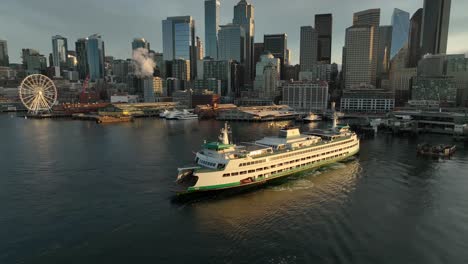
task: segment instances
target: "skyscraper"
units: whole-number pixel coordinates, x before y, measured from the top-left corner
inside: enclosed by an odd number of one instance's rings
[[[274,34],[270,35],[264,35],[264,49],[265,51],[269,51],[274,57],[280,59],[281,67],[281,79],[283,79],[284,75],[284,68],[287,50],[287,34]]]
[[[344,67],[345,77],[345,88],[348,89],[362,85],[368,85],[372,84],[373,64],[373,52],[374,26],[366,25],[359,25],[347,28],[346,31],[344,55],[346,61]]]
[[[379,45],[378,52],[377,57],[378,55],[377,76],[377,87],[381,87],[381,80],[388,79],[388,75],[390,68],[390,60],[392,45],[392,33],[394,31],[392,26],[379,26]]]
[[[333,21],[332,14],[319,14],[315,16],[315,29],[318,34],[317,61],[327,64],[330,64],[331,60],[332,42],[332,29]]]
[[[163,56],[165,61],[171,61],[178,59],[189,60],[191,68],[191,78],[194,79],[196,75],[196,52],[195,29],[195,22],[191,16],[181,16],[179,17],[169,17],[162,22],[163,32]]]
[[[3,66],[8,67],[9,65],[9,59],[8,50],[7,41],[5,40],[0,40],[0,66]]]
[[[380,24],[380,9],[369,9],[367,10],[361,11],[353,14],[353,26],[364,25],[379,26]]]
[[[280,60],[274,57],[270,52],[266,51],[261,56],[260,60],[256,66],[256,75],[254,84],[254,88],[258,93],[261,98],[274,99],[278,94],[277,88],[280,75]]]
[[[423,14],[423,18],[421,44],[420,43],[422,55],[429,54],[445,54],[447,50],[447,46],[449,26],[450,16],[451,0],[425,0],[424,3]]]
[[[220,26],[219,36],[219,43],[218,54],[219,60],[224,60],[228,61],[230,60],[234,60],[242,64],[247,62],[246,53],[247,39],[246,34],[243,27],[239,25],[235,24],[230,24],[226,25]]]
[[[46,70],[47,66],[47,61],[46,57],[40,54],[39,51],[32,49],[22,49],[22,54],[23,66],[26,72],[26,74],[44,74]]]
[[[221,96],[238,97],[240,94],[240,88],[243,84],[241,78],[242,80],[242,71],[239,63],[234,61],[220,60],[215,60],[211,58],[205,58],[203,61],[203,76],[198,79],[209,80],[217,80],[221,81]]]
[[[392,17],[392,28],[393,26],[392,38],[391,53],[390,55],[392,59],[404,45],[408,42],[409,22],[409,18],[410,14],[402,10],[395,8]]]
[[[53,65],[54,67],[58,67],[62,70],[63,70],[67,67],[68,49],[67,39],[66,38],[59,35],[57,35],[52,37],[52,47],[53,61]]]
[[[190,60],[177,59],[173,61],[172,66],[172,77],[176,78],[181,81],[189,81],[191,77],[190,68]]]
[[[218,34],[220,22],[220,0],[205,0],[205,41],[206,55],[216,60],[218,59]]]
[[[317,53],[318,43],[318,32],[311,26],[301,26],[300,45],[300,63],[301,71],[305,72],[308,71],[313,71],[314,67],[317,63],[317,57],[318,51]]]
[[[203,60],[204,56],[204,48],[203,43],[199,37],[197,35],[196,40],[196,59],[199,60]]]
[[[150,48],[150,43],[143,38],[134,38],[134,40],[132,42],[132,49],[133,51],[139,48],[143,48],[148,50],[149,52]]]
[[[255,43],[254,46],[254,64],[256,65],[260,60],[260,58],[264,51],[264,43]],[[254,71],[255,73],[255,69],[254,67]]]
[[[410,21],[410,24],[408,42],[409,55],[408,62],[408,67],[412,68],[417,67],[418,62],[421,57],[420,45],[421,41],[422,29],[422,23],[423,9],[421,8],[415,12]]]
[[[369,58],[371,61],[371,84],[376,86],[377,75],[378,53],[379,43],[379,39],[380,13],[380,9],[370,9],[358,12],[353,15],[353,26],[371,26],[371,33],[372,35],[370,56]]]
[[[395,92],[395,102],[396,106],[404,106],[405,102],[406,104],[410,98],[410,92],[413,78],[417,76],[417,70],[415,67],[407,68],[408,62],[408,48],[404,46],[391,61],[391,65],[390,69],[389,78],[392,90]]]
[[[105,66],[104,61],[105,53],[104,42],[100,35],[95,34],[89,37],[87,43],[87,50],[86,48],[88,63],[90,79],[94,81],[100,79],[104,78],[105,72]]]
[[[246,37],[246,60],[244,64],[245,74],[244,76],[247,83],[250,83],[254,76],[253,73],[253,69],[255,66],[253,61],[254,55],[254,47],[255,25],[255,15],[254,6],[245,0],[240,0],[238,4],[234,8],[234,13],[233,24],[237,24],[242,26],[244,30]]]
[[[79,38],[75,43],[75,48],[77,60],[77,69],[79,74],[79,78],[82,80],[86,79],[89,73],[88,59],[87,54],[87,43],[88,39],[86,38]]]

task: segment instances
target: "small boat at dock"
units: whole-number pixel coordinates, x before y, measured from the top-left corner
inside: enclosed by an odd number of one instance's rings
[[[133,120],[133,118],[129,116],[101,116],[97,118],[96,121],[98,124],[111,123],[117,123],[128,122],[132,122]]]
[[[455,152],[456,150],[456,146],[454,145],[433,145],[425,143],[423,144],[418,145],[417,149],[417,153],[421,155],[439,157],[448,157],[452,156]]]
[[[312,113],[308,113],[306,116],[302,118],[302,122],[307,123],[322,121],[322,117],[319,115],[311,112]]]

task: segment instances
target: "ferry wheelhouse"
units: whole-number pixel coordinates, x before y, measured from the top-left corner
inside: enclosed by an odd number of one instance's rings
[[[253,142],[236,145],[230,142],[228,134],[229,129],[226,123],[217,142],[205,143],[200,151],[196,153],[195,161],[196,165],[178,169],[177,183],[181,188],[180,194],[207,191],[211,191],[244,187],[262,184],[272,180],[288,176],[295,173],[320,167],[332,163],[347,159],[359,152],[360,144],[358,136],[346,126],[337,126],[335,120],[333,128],[329,130],[316,130],[300,134],[300,129],[293,127],[285,127],[279,131],[279,135],[274,137],[267,137]]]

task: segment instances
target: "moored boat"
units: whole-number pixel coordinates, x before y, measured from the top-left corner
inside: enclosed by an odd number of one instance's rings
[[[170,112],[167,110],[163,110],[165,111],[162,111],[159,115],[160,118],[165,118]]]
[[[417,153],[421,155],[431,156],[442,157],[448,157],[452,156],[455,152],[456,150],[456,146],[454,145],[433,145],[425,143],[417,146]]]
[[[303,116],[302,120],[304,123],[308,123],[322,121],[322,117],[319,115],[314,113],[311,113],[307,114],[304,118]]]
[[[177,116],[178,116],[184,112],[177,110],[172,110],[174,111],[169,111],[165,116],[166,119],[169,120],[175,120]]]
[[[132,122],[133,120],[133,118],[129,116],[115,116],[117,117],[111,116],[101,116],[97,118],[96,121],[98,124],[107,123],[115,123],[128,122]]]
[[[174,119],[179,120],[192,120],[200,118],[198,116],[198,115],[186,110],[185,109],[182,113],[175,115]]]

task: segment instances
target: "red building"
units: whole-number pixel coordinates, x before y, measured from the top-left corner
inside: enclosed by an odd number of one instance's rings
[[[214,106],[215,104],[219,104],[220,100],[220,96],[216,94],[193,94],[192,97],[192,108],[194,108],[199,105],[207,105]]]

